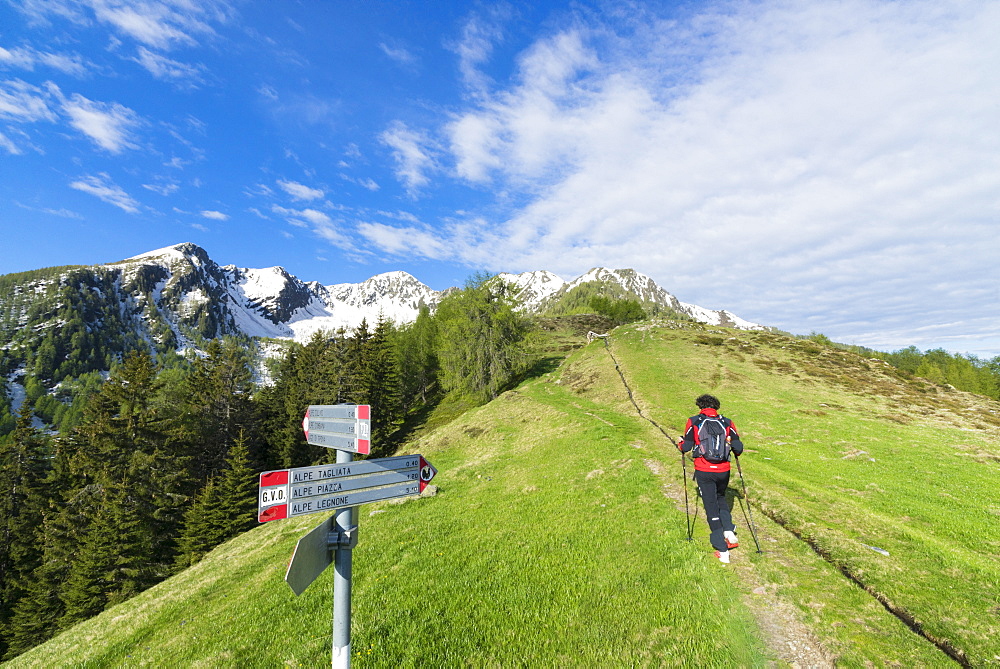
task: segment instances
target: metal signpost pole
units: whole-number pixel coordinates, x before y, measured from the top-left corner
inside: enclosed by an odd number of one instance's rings
[[[349,669],[351,662],[350,642],[351,610],[352,548],[348,542],[336,546],[334,558],[335,573],[334,578],[333,626],[332,641],[332,669]],[[353,506],[338,510],[335,517],[335,531],[339,537],[345,537],[352,532]],[[353,462],[353,453],[337,449],[337,464]]]
[[[300,595],[331,563],[335,566],[332,638],[332,668],[349,669],[351,664],[350,638],[351,606],[352,552],[358,541],[358,505],[377,501],[420,495],[438,471],[419,454],[370,459],[354,463],[353,453],[370,454],[370,407],[366,405],[310,405],[303,421],[303,429],[308,443],[336,450],[336,463],[262,472],[259,477],[258,519],[261,523],[336,509],[336,513],[302,537],[297,544],[284,579],[296,595]]]

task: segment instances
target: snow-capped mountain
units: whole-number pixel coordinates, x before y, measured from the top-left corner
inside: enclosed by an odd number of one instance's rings
[[[404,271],[382,273],[362,282],[330,285],[302,281],[280,267],[254,269],[219,265],[198,245],[186,243],[144,253],[115,263],[86,267],[55,268],[5,277],[10,288],[0,298],[0,351],[11,351],[11,364],[25,356],[12,353],[32,349],[48,332],[79,331],[80,342],[116,340],[115,349],[123,351],[143,339],[161,350],[189,348],[198,339],[232,335],[307,340],[317,331],[354,330],[364,319],[372,327],[380,316],[400,324],[414,321],[423,305],[433,308],[448,291],[434,291]],[[760,327],[725,311],[714,311],[681,302],[646,276],[631,269],[612,270],[596,268],[569,282],[546,270],[499,276],[517,286],[522,309],[532,314],[579,286],[594,281],[615,283],[624,294],[633,295],[643,302],[665,306],[705,323],[751,329]],[[94,352],[108,347],[94,343]]]
[[[538,311],[544,308],[548,303],[557,299],[581,285],[592,282],[616,283],[625,293],[633,295],[641,302],[650,303],[669,308],[702,323],[747,329],[763,329],[760,325],[745,320],[725,310],[713,310],[682,302],[658,285],[653,279],[632,269],[618,269],[594,268],[581,276],[568,282],[548,271],[537,271],[520,274],[500,274],[501,278],[512,283],[521,291],[519,294],[527,311]]]
[[[289,338],[306,342],[316,331],[352,330],[364,320],[373,325],[380,316],[398,323],[410,322],[416,318],[422,305],[434,306],[441,296],[405,272],[399,271],[380,274],[358,284],[347,283],[325,286],[317,282],[303,282],[280,267],[256,269],[217,265],[196,245],[188,243],[151,251],[117,263],[125,276],[153,272],[160,281],[150,298],[172,325],[172,329],[181,341],[193,305],[211,305],[217,333],[198,332],[206,337],[240,333],[252,337]],[[163,296],[176,294],[179,288],[184,294],[180,300],[165,300]]]
[[[188,243],[149,252],[118,263],[126,275],[151,271],[161,279],[152,298],[174,324],[183,322],[195,305],[206,305],[214,295],[219,334],[243,334],[256,337],[290,338],[304,342],[319,330],[353,329],[366,319],[370,326],[381,316],[400,324],[412,322],[423,305],[434,308],[443,295],[444,291],[434,291],[406,272],[398,271],[379,274],[363,282],[323,285],[317,282],[303,282],[280,267],[253,269],[216,265],[200,247]],[[524,311],[535,312],[577,287],[590,282],[614,283],[641,301],[667,307],[705,323],[751,329],[759,327],[726,311],[716,311],[681,302],[649,277],[630,269],[595,268],[569,282],[546,270],[516,274],[502,273],[499,277],[515,285]],[[164,296],[183,292],[179,307],[164,301]],[[183,335],[181,328],[173,327],[179,338]]]

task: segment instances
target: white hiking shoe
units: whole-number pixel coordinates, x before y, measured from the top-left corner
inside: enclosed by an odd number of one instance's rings
[[[730,549],[738,547],[739,545],[738,539],[734,531],[724,531],[724,538],[728,548]]]
[[[730,564],[730,558],[729,551],[715,551],[715,555],[722,563],[726,564]]]

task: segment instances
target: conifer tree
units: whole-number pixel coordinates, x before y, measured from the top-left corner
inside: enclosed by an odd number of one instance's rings
[[[407,326],[400,329],[396,338],[397,354],[400,363],[401,397],[404,412],[428,401],[436,383],[438,364],[436,352],[436,324],[428,307],[422,306],[415,321]]]
[[[181,420],[181,439],[188,443],[193,479],[203,482],[221,471],[227,454],[240,430],[249,431],[253,417],[252,405],[253,375],[248,349],[235,339],[227,338],[223,340],[212,340],[206,345],[206,356],[195,361],[191,373],[187,376],[185,398]]]
[[[284,393],[281,399],[284,407],[284,419],[282,447],[282,467],[296,467],[307,466],[319,461],[326,450],[321,447],[307,445],[301,426],[302,420],[309,405],[330,403],[330,378],[325,369],[325,354],[327,346],[327,333],[318,330],[306,345],[297,348],[291,362],[285,369]]]
[[[31,573],[40,566],[42,558],[41,535],[42,516],[46,502],[45,478],[48,470],[47,451],[44,438],[33,426],[31,409],[25,403],[21,406],[14,432],[0,442],[0,658],[6,653],[14,608],[27,593]]]
[[[230,451],[222,478],[220,496],[222,508],[226,511],[226,521],[224,525],[227,539],[231,538],[256,526],[257,522],[256,514],[258,505],[257,492],[258,494],[259,473],[253,466],[247,436],[241,432]]]
[[[88,532],[79,546],[78,554],[68,570],[65,584],[60,594],[65,607],[64,614],[58,624],[64,629],[105,610],[112,587],[110,576],[114,566],[118,540],[113,527],[114,517],[111,500],[105,498],[99,505],[95,516],[90,520]]]
[[[216,537],[220,534],[219,529],[220,521],[219,486],[216,478],[211,478],[204,486],[184,515],[184,520],[178,544],[178,554],[176,560],[176,568],[182,569],[195,564],[217,544]]]
[[[323,358],[322,375],[326,382],[319,397],[323,399],[315,403],[343,404],[360,403],[358,397],[361,387],[361,371],[358,363],[360,351],[355,339],[348,336],[345,330],[341,328],[326,340]],[[361,330],[367,340],[367,329],[363,324]]]
[[[49,639],[61,630],[61,623],[66,608],[60,596],[73,555],[80,547],[65,539],[72,534],[73,527],[64,524],[67,515],[54,513],[47,514],[42,533],[42,545],[43,559],[39,567],[30,574],[26,583],[24,596],[15,605],[9,631],[9,647],[5,659],[9,659]]]
[[[391,434],[397,429],[402,420],[399,365],[392,339],[394,329],[391,322],[380,316],[374,330],[363,346],[359,368],[361,385],[361,402],[371,405],[371,441],[380,452],[391,452],[391,446],[388,442]]]
[[[128,355],[89,404],[84,419],[71,440],[70,471],[77,489],[69,498],[79,509],[76,527],[86,533],[76,541],[80,549],[69,564],[62,596],[66,608],[60,624],[71,624],[103,609],[106,604],[121,601],[144,589],[168,573],[175,551],[176,532],[180,521],[177,510],[182,499],[183,468],[167,442],[166,427],[152,402],[158,387],[157,370],[148,353],[138,352]]]
[[[27,577],[24,596],[16,603],[10,628],[10,645],[6,658],[15,656],[52,637],[61,629],[60,622],[65,611],[65,606],[60,596],[71,564],[77,553],[84,536],[92,503],[92,487],[73,488],[75,480],[70,467],[70,445],[67,440],[57,440],[55,451],[44,485],[49,494],[48,504],[43,513],[43,520],[39,531],[41,562]]]
[[[438,349],[442,383],[446,390],[457,391],[484,402],[494,398],[513,381],[526,367],[526,355],[524,343],[529,327],[528,319],[516,311],[516,291],[512,284],[493,278],[480,276],[472,279],[463,290],[453,293],[442,300],[436,314],[439,326]]]
[[[177,565],[182,568],[193,565],[216,546],[255,526],[257,505],[258,473],[251,466],[249,449],[245,434],[241,433],[229,454],[224,471],[218,476],[209,480],[185,516]]]

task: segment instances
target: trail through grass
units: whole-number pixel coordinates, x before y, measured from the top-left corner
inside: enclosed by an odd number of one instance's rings
[[[634,371],[636,391],[656,419],[678,426],[686,414],[696,412],[691,400],[702,392],[712,392],[723,399],[723,413],[736,420],[750,448],[742,460],[753,501],[828,558],[833,565],[851,574],[895,609],[911,617],[928,636],[944,646],[954,648],[973,667],[1000,661],[1000,535],[997,403],[945,388],[930,390],[923,381],[906,379],[877,362],[767,334],[658,331],[640,328],[620,333],[614,344],[625,368]],[[818,592],[803,600],[830,609],[825,593]],[[849,629],[851,613],[826,616]],[[890,645],[873,638],[869,658]],[[677,406],[680,414],[666,411]]]

